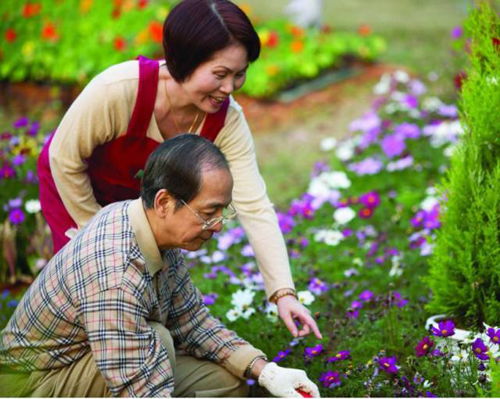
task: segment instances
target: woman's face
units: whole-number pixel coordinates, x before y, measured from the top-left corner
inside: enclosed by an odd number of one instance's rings
[[[192,74],[181,85],[184,91],[192,103],[201,110],[208,113],[214,113],[218,111],[226,98],[234,91],[238,89],[244,84],[246,77],[246,71],[248,67],[247,53],[245,47],[239,44],[233,44],[213,54],[211,59],[197,67]]]

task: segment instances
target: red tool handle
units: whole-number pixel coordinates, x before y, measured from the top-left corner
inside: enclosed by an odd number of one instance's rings
[[[307,392],[304,391],[300,389],[296,389],[297,392],[303,397],[308,398],[312,398],[313,396]]]

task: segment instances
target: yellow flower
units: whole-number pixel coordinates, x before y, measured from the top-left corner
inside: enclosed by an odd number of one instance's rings
[[[31,59],[34,53],[35,45],[36,44],[32,41],[26,41],[22,47],[21,51],[24,56]]]
[[[87,13],[90,9],[92,6],[93,0],[81,0],[80,3],[80,12],[83,13]]]
[[[274,76],[278,74],[280,70],[279,66],[275,65],[276,64],[271,64],[266,67],[266,71],[269,76]]]

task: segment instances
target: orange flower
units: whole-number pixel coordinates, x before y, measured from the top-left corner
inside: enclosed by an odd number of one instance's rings
[[[16,40],[17,36],[17,34],[15,30],[11,28],[10,28],[6,30],[5,35],[5,40],[8,42],[13,42]]]
[[[303,41],[297,40],[296,40],[291,43],[291,48],[292,52],[297,53],[301,52],[303,50],[304,46],[304,45]]]
[[[300,38],[304,36],[304,29],[300,27],[295,25],[291,25],[289,28],[290,33],[295,37],[298,38]]]
[[[361,24],[358,29],[358,33],[362,36],[367,36],[371,34],[372,33],[372,29],[369,25],[365,24]]]
[[[273,31],[271,31],[267,40],[266,45],[267,47],[272,48],[276,47],[278,45],[279,41],[279,36],[277,32]]]
[[[114,45],[115,50],[120,51],[120,52],[125,50],[126,46],[126,42],[124,38],[120,36],[118,37],[116,37],[113,42],[113,47]]]
[[[35,16],[39,14],[41,10],[41,4],[37,3],[26,3],[23,8],[23,12],[22,13],[23,17],[28,18]]]
[[[279,73],[280,69],[277,65],[272,64],[266,67],[266,71],[269,76],[274,76]]]
[[[80,12],[83,13],[87,13],[90,9],[92,6],[93,0],[80,0]]]
[[[149,32],[151,37],[153,41],[158,43],[162,43],[163,33],[163,28],[161,23],[157,21],[152,21],[149,25]]]
[[[46,22],[43,27],[42,30],[42,38],[48,41],[56,41],[59,39],[59,35],[57,31],[56,27],[53,23],[49,22]]]

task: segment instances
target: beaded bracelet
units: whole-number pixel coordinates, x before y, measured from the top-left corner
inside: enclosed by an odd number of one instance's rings
[[[284,289],[282,289],[277,291],[270,297],[269,301],[276,304],[278,300],[279,299],[285,296],[291,295],[298,299],[297,295],[295,291],[295,290],[288,288]]]

